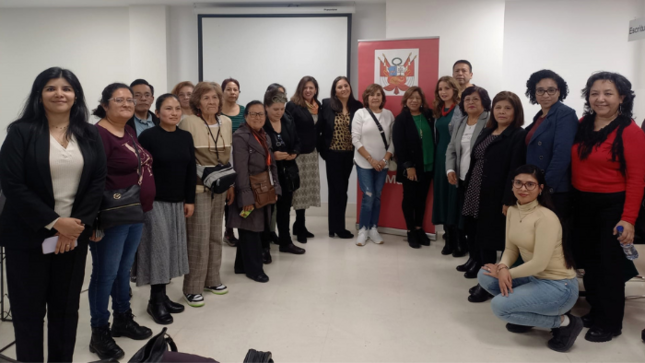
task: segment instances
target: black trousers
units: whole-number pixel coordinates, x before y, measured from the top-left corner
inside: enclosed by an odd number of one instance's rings
[[[276,206],[276,223],[279,235],[280,246],[285,246],[292,243],[290,231],[290,212],[292,204],[293,198],[293,192],[287,191],[283,188],[282,194],[278,199]]]
[[[593,193],[574,191],[573,237],[573,249],[577,267],[586,270],[583,280],[586,292],[586,298],[591,307],[591,313],[594,318],[596,326],[612,331],[621,330],[625,303],[625,294],[624,267],[627,261],[619,242],[613,234],[613,229],[620,220],[622,215],[626,193]]]
[[[329,150],[326,156],[326,168],[328,187],[328,223],[329,233],[338,233],[346,230],[346,210],[348,199],[349,178],[353,168],[353,163],[354,151],[335,151]]]
[[[44,337],[43,326],[45,314],[47,314],[48,349],[47,362],[72,362],[76,338],[78,319],[79,299],[84,277],[88,246],[87,242],[80,242],[74,250],[66,253],[42,255],[42,249],[6,249],[6,261],[8,292],[11,305],[16,344],[17,360],[23,362],[44,362],[44,350],[43,345]]]
[[[482,265],[489,263],[496,263],[497,259],[497,251],[493,249],[489,249],[481,248],[479,241],[478,243],[477,228],[478,220],[470,216],[464,216],[464,228],[467,240],[470,257],[476,260]]]
[[[402,209],[406,223],[407,229],[411,231],[421,226],[422,228],[426,210],[426,203],[433,174],[432,172],[426,172],[417,175],[417,181],[412,181],[406,178],[402,180],[403,192]]]
[[[262,232],[255,232],[241,229],[238,229],[239,237],[239,241],[237,245],[237,251],[234,266],[235,273],[244,273],[248,276],[254,278],[264,273],[263,268],[262,254],[263,244],[261,237]]]

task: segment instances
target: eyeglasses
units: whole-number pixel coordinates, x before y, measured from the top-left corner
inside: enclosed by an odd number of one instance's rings
[[[250,117],[265,117],[265,113],[261,112],[249,112],[248,115]]]
[[[549,95],[555,95],[555,93],[559,90],[556,88],[551,88],[553,87],[545,89],[543,88],[537,88],[536,90],[536,94],[540,96],[544,95],[546,93]]]
[[[513,187],[518,190],[522,189],[522,187],[525,187],[527,191],[534,191],[538,184],[534,182],[528,181],[530,182],[523,183],[522,181],[518,180],[514,180],[513,183]]]
[[[138,93],[134,93],[134,97],[137,99],[146,99],[152,97],[152,94],[150,93],[142,93],[144,94]]]
[[[137,105],[136,104],[136,100],[131,98],[126,98],[128,99],[120,97],[116,98],[111,98],[107,100],[110,101],[114,101],[116,104],[121,105],[125,102],[129,104]]]
[[[280,147],[286,144],[284,142],[282,139],[280,134],[276,134],[277,141],[276,142],[276,147]]]

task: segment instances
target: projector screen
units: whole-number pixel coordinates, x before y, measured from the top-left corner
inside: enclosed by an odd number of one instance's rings
[[[333,79],[339,76],[349,76],[351,14],[336,14],[332,15],[199,15],[199,79],[220,83],[225,79],[231,77],[239,80],[241,92],[238,103],[244,105],[254,99],[262,100],[267,87],[272,83],[278,83],[285,86],[289,98],[293,95],[300,79],[307,75],[315,77],[319,84],[319,100],[329,97]]]

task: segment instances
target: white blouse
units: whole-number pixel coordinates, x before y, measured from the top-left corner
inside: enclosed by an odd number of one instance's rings
[[[54,137],[50,135],[50,153],[49,157],[50,163],[50,167],[55,204],[54,211],[58,214],[60,218],[69,218],[71,214],[84,164],[84,159],[74,135],[70,138],[67,148],[64,148]],[[51,229],[58,219],[56,219],[46,228]]]
[[[386,151],[379,129],[367,109],[363,108],[356,111],[352,123],[352,142],[355,148],[355,155],[354,160],[357,165],[364,169],[372,169],[371,164],[357,151],[363,146],[374,160],[382,160],[387,152],[394,154],[394,145],[392,141],[392,132],[394,121],[394,117],[391,111],[383,108],[380,113],[373,113],[376,117],[383,129],[389,147]]]
[[[459,168],[459,179],[464,181],[467,175],[470,166],[471,158],[471,142],[474,132],[475,128],[477,124],[471,126],[466,124],[464,132],[461,139],[461,156]]]

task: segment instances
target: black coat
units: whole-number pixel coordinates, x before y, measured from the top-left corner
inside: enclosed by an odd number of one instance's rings
[[[517,168],[525,164],[526,156],[526,131],[522,128],[513,128],[509,127],[495,140],[486,149],[480,193],[479,208],[479,216],[477,220],[477,240],[481,248],[503,250],[505,246],[506,218],[502,212],[504,204],[510,206],[514,204],[511,175]],[[474,153],[479,144],[495,131],[491,128],[485,128],[478,137],[471,152],[471,161],[469,170],[465,180],[467,190],[476,163]]]
[[[421,139],[412,115],[407,106],[395,119],[393,129],[393,138],[395,154],[395,158],[397,165],[397,182],[401,182],[407,178],[404,173],[407,168],[415,167],[417,175],[421,175],[424,171],[423,147]],[[429,125],[433,131],[432,136],[434,145],[436,150],[434,119],[431,110],[425,108],[422,112],[428,121]]]
[[[160,124],[160,120],[159,119],[153,112],[149,111],[148,110],[148,114],[150,114],[153,122],[155,126],[159,125]],[[134,121],[135,116],[133,115],[131,119],[127,121],[127,123],[126,124],[130,126],[134,130],[136,131],[135,120]]]
[[[268,117],[265,123],[264,129],[271,141],[271,152],[275,154],[276,151],[284,151],[290,154],[300,154],[301,147],[295,124],[289,115],[285,113],[281,120],[281,138],[285,145],[281,147],[276,146],[278,142],[277,135]],[[299,171],[295,159],[293,160],[276,160],[279,182],[283,190],[289,192],[294,192],[299,184]]]
[[[286,112],[292,117],[300,142],[300,154],[308,154],[316,150],[317,134],[316,123],[315,125],[313,117],[307,108],[298,105],[292,102],[288,102],[286,105]],[[320,111],[320,102],[318,102],[319,106]]]
[[[17,123],[11,127],[0,151],[0,178],[2,190],[7,199],[0,221],[0,245],[10,248],[40,248],[43,240],[54,235],[57,231],[44,228],[59,216],[54,210],[55,202],[52,183],[49,157],[50,143],[50,134],[47,128],[37,129],[26,123]],[[88,124],[84,126],[86,136],[77,138],[78,145],[84,160],[84,164],[72,210],[71,217],[79,219],[85,224],[86,228],[79,238],[79,242],[87,241],[92,232],[91,228],[98,212],[105,187],[105,180],[107,172],[106,159],[101,138],[96,127]]]
[[[325,159],[331,145],[334,130],[336,113],[331,107],[331,99],[324,99],[321,107],[319,111],[319,118],[316,126],[318,134],[317,143],[317,149],[323,159]],[[350,100],[347,105],[350,119],[349,131],[351,135],[352,122],[355,112],[363,107],[362,103],[356,100]]]

